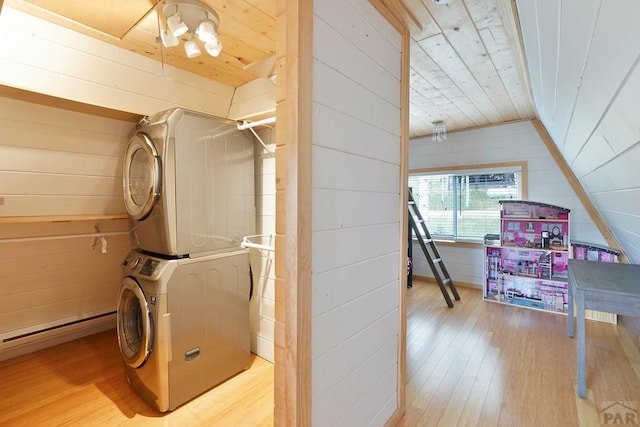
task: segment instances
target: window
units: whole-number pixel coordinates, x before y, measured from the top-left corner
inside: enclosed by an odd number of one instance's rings
[[[411,172],[409,178],[409,187],[431,234],[437,238],[468,240],[482,240],[487,233],[500,234],[500,207],[499,200],[509,199],[522,200],[522,175],[523,166],[515,166],[486,169],[474,169],[447,173],[443,171],[431,172]]]

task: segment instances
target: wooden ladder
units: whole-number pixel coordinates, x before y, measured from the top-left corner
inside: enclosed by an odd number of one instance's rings
[[[408,214],[410,228],[415,234],[437,282],[448,306],[453,307],[453,303],[447,289],[448,285],[455,299],[459,301],[460,297],[454,284],[439,253],[436,245],[427,228],[426,223],[422,216],[410,190],[408,191],[408,204],[409,216]]]

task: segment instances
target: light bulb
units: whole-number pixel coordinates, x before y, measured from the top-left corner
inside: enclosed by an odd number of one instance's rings
[[[221,51],[222,49],[222,44],[220,40],[216,38],[217,39],[213,42],[209,42],[205,43],[205,49],[208,54],[213,57],[217,57]]]
[[[216,31],[214,26],[212,22],[207,20],[203,20],[197,27],[196,33],[201,41],[205,43],[211,42],[217,39]]]
[[[179,41],[170,31],[166,30],[162,30],[160,33],[160,37],[162,42],[165,47],[173,47],[178,45]]]
[[[201,53],[201,52],[197,44],[194,40],[190,40],[186,41],[184,46],[186,54],[188,58],[198,57]]]
[[[181,19],[180,15],[177,13],[167,18],[167,26],[173,35],[173,36],[177,38],[184,34],[188,31],[188,27]]]

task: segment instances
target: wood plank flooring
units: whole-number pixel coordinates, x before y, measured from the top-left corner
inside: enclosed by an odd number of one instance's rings
[[[462,300],[451,309],[447,308],[437,285],[416,279],[413,288],[408,290],[407,351],[407,411],[399,426],[592,426],[604,422],[602,408],[619,401],[640,410],[640,353],[635,342],[621,326],[587,321],[587,377],[588,399],[580,399],[575,392],[575,341],[566,336],[566,316],[483,302],[479,290],[458,287]],[[258,357],[253,358],[251,368],[172,412],[162,414],[152,409],[136,396],[125,380],[114,331],[109,331],[0,363],[0,425],[95,426],[132,425],[140,426],[273,426],[273,365]]]
[[[150,407],[136,395],[126,381],[114,329],[105,332],[0,363],[0,426],[134,426],[273,426],[273,364],[253,355],[250,368],[215,388],[171,412],[162,414]]]
[[[566,336],[567,316],[481,301],[481,290],[458,287],[462,300],[451,309],[447,308],[437,285],[417,279],[408,291],[407,320],[407,411],[398,426],[587,426],[604,424],[604,414],[617,415],[602,409],[619,402],[631,407],[628,411],[640,423],[640,351],[623,327],[594,321],[587,321],[587,399],[579,399],[576,392],[576,342]],[[626,411],[616,404],[613,410]]]

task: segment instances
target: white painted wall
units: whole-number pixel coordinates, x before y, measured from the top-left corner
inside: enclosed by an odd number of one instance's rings
[[[312,417],[313,425],[384,425],[397,406],[399,257],[400,253],[400,89],[401,37],[367,0],[329,0],[314,2],[313,124],[312,199]]]
[[[449,134],[445,142],[433,142],[430,137],[417,138],[410,141],[409,164],[410,174],[412,169],[472,165],[501,162],[527,161],[528,169],[528,200],[560,206],[570,209],[570,240],[587,242],[607,246],[605,241],[549,152],[530,121],[514,123]],[[481,247],[475,248],[468,248],[440,245],[438,248],[450,274],[455,281],[463,282],[481,287],[483,275],[483,260]],[[434,277],[419,246],[415,243],[413,247],[414,261],[414,274],[427,277]]]
[[[125,214],[122,193],[122,155],[134,123],[94,116],[0,97],[0,217],[18,216]],[[0,341],[49,327],[115,311],[120,277],[120,262],[131,248],[127,220],[30,223],[0,223]],[[102,232],[121,232],[105,238],[107,242],[106,253],[102,253],[100,244],[94,247],[94,237],[71,238],[58,240],[6,241],[14,239],[94,233],[96,225]],[[13,346],[13,342],[0,344],[0,353]]]
[[[535,104],[540,118],[590,198],[613,233],[631,262],[640,263],[640,179],[637,170],[640,160],[640,122],[637,115],[640,110],[640,41],[640,8],[636,0],[605,1],[597,0],[550,2],[544,1],[516,0]]]
[[[4,198],[0,208],[0,216],[28,216],[106,214],[126,214],[122,194],[122,156],[128,140],[128,134],[135,127],[135,123],[111,119],[0,97],[0,194]]]

